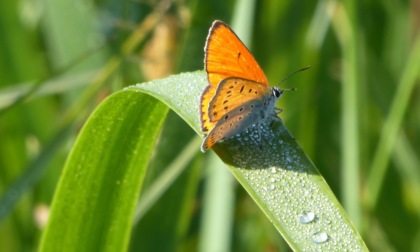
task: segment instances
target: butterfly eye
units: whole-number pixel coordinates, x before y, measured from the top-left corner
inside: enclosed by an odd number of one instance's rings
[[[282,90],[281,90],[276,87],[275,86],[272,90],[273,96],[276,96],[274,97],[279,98],[281,96],[282,92]]]

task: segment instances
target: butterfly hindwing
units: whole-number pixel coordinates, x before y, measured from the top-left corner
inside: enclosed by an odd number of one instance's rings
[[[251,101],[241,105],[223,116],[217,123],[213,129],[209,133],[205,139],[202,145],[202,151],[205,151],[210,148],[216,143],[220,141],[231,137],[239,133],[245,129],[258,122],[264,119],[267,115],[257,111],[261,111],[261,107],[264,106],[260,101]]]
[[[243,79],[239,78],[227,78],[222,81],[218,86],[214,96],[211,101],[209,105],[209,117],[210,121],[216,121],[220,120],[223,116],[241,105],[256,99],[260,99],[264,96],[268,96],[270,92],[270,88],[266,86],[253,81]]]
[[[216,88],[209,85],[205,88],[205,89],[201,97],[200,109],[201,117],[200,115],[202,131],[206,134],[215,126],[216,122],[210,120],[208,112],[209,105],[213,97],[216,90]]]

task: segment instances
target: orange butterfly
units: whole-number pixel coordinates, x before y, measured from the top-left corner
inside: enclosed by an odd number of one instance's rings
[[[270,88],[268,81],[264,73],[250,52],[237,36],[226,24],[221,21],[215,21],[209,31],[205,47],[205,69],[207,73],[209,84],[205,89],[201,97],[201,122],[202,130],[206,135],[201,148],[203,152],[212,147],[215,143],[233,136],[241,132],[245,129],[268,118],[277,118],[275,104],[284,91],[276,87]]]

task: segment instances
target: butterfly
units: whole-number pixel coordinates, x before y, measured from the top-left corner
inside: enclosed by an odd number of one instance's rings
[[[205,68],[209,84],[202,93],[200,104],[201,125],[205,138],[200,149],[204,152],[209,149],[218,142],[229,138],[240,133],[245,129],[255,124],[257,124],[269,118],[277,118],[277,112],[282,110],[276,108],[275,104],[282,94],[283,90],[276,87],[271,88],[264,73],[250,52],[230,27],[223,22],[215,20],[210,28],[205,47]]]

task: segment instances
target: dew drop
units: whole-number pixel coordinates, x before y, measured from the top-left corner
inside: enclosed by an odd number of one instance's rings
[[[271,185],[267,187],[268,192],[269,191],[271,191],[275,190],[275,186],[276,185],[272,184]]]
[[[317,232],[312,235],[312,239],[313,243],[319,244],[324,243],[327,241],[328,241],[329,237],[327,233],[320,231],[318,232]]]
[[[303,224],[307,224],[311,222],[315,219],[315,215],[314,212],[310,211],[304,211],[304,213],[303,211],[299,217],[300,222]]]

